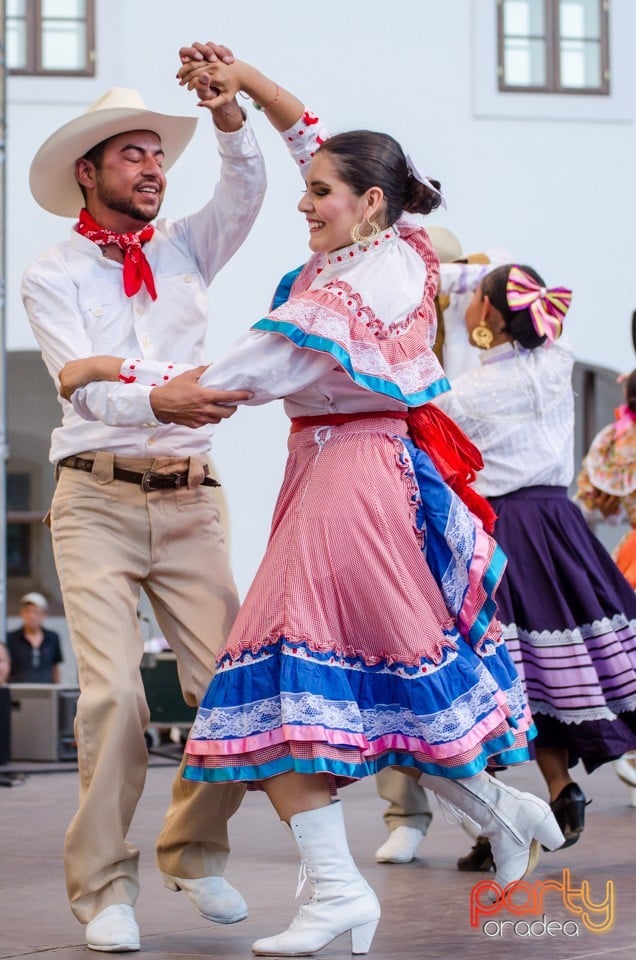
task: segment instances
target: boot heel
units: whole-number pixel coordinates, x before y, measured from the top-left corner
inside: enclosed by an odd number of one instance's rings
[[[588,802],[579,786],[575,782],[568,783],[555,799],[551,801],[550,806],[565,838],[564,847],[568,847],[576,843],[584,829],[585,821],[585,808]]]
[[[352,954],[368,954],[379,920],[375,920],[358,926],[351,929],[351,950]]]
[[[536,828],[534,834],[534,838],[540,842],[544,849],[549,851],[553,851],[561,847],[565,843],[565,838],[552,811]]]
[[[573,836],[577,836],[583,831],[585,823],[585,814],[586,800],[578,800],[572,802],[566,812],[566,826],[564,832],[565,837]]]

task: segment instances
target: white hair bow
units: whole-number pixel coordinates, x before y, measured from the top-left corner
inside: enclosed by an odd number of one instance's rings
[[[440,197],[441,206],[445,209],[447,209],[447,205],[446,200],[441,190],[435,186],[429,178],[421,173],[412,159],[409,155],[406,155],[406,160],[408,172],[417,180],[426,186]]]

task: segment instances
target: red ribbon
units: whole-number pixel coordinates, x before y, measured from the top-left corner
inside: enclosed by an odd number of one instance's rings
[[[115,244],[124,252],[123,273],[123,283],[126,296],[133,297],[140,289],[144,283],[152,299],[156,300],[157,296],[152,269],[142,249],[142,245],[149,241],[154,233],[154,227],[148,223],[141,231],[125,233],[117,233],[100,226],[84,207],[80,212],[79,219],[76,228],[79,233],[100,246]]]
[[[363,413],[333,414],[293,418],[290,432],[294,433],[304,428],[343,424],[352,420],[389,417],[406,420],[409,434],[416,446],[426,452],[443,479],[474,515],[480,519],[487,533],[493,533],[497,517],[489,502],[472,488],[477,472],[483,468],[483,460],[478,449],[453,420],[439,408],[429,403],[409,410],[407,414],[397,411],[372,411]]]
[[[416,446],[425,451],[444,480],[466,505],[481,521],[487,533],[493,533],[497,517],[489,502],[472,488],[477,472],[483,468],[483,460],[478,449],[453,420],[438,407],[429,403],[409,410],[407,421],[410,436]]]

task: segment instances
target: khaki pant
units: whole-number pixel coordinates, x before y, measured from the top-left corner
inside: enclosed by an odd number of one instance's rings
[[[379,796],[390,803],[384,812],[383,818],[390,833],[399,826],[407,826],[420,830],[425,836],[432,820],[432,815],[428,802],[426,792],[416,779],[407,774],[401,772],[399,768],[385,768],[376,775],[376,788]]]
[[[217,504],[211,487],[201,487],[202,461],[190,460],[190,487],[144,493],[139,485],[113,479],[113,465],[132,470],[169,469],[177,461],[114,457],[107,452],[85,452],[81,456],[94,459],[93,473],[61,467],[50,513],[55,558],[79,676],[80,694],[75,725],[80,778],[79,808],[68,829],[65,844],[65,870],[71,909],[84,924],[107,906],[117,903],[134,904],[138,891],[137,869],[139,852],[126,838],[145,781],[147,756],[144,732],[150,718],[140,673],[143,642],[136,613],[141,589],[147,594],[160,627],[177,658],[179,677],[185,701],[192,706],[199,702],[213,674],[215,655],[226,639],[238,609],[237,593],[229,568]],[[182,781],[180,769],[173,785],[172,802],[158,841],[157,860],[162,872],[190,878],[222,873],[228,856],[227,821],[240,804],[245,788],[236,784],[193,784]]]

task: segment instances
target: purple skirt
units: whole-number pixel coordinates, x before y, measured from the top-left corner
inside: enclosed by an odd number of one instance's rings
[[[508,565],[497,594],[498,614],[509,650],[522,678],[538,731],[536,747],[568,748],[571,766],[580,759],[588,772],[636,747],[636,595],[598,539],[591,533],[578,507],[569,500],[565,487],[538,486],[518,490],[490,501],[498,516],[495,536],[508,558]]]

